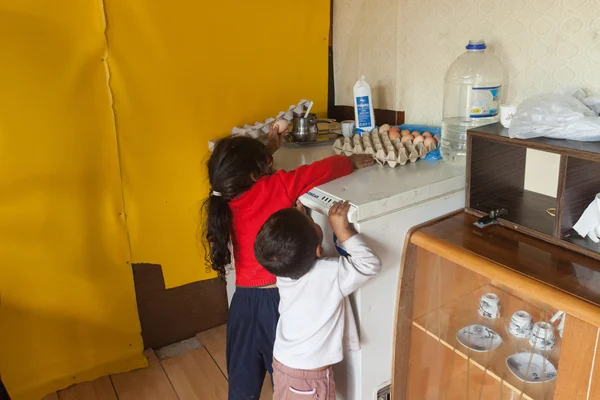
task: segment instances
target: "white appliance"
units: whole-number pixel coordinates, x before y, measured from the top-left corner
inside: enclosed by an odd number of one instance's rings
[[[361,351],[347,353],[343,362],[335,366],[335,375],[337,387],[337,398],[347,400],[377,400],[376,392],[390,383],[392,370],[393,330],[400,265],[406,233],[411,227],[464,207],[465,168],[438,162],[419,161],[395,168],[376,166],[356,171],[352,174],[313,189],[299,199],[310,210],[314,220],[322,226],[325,235],[324,245],[325,255],[337,255],[333,241],[333,234],[326,217],[326,213],[335,200],[342,199],[351,202],[350,219],[354,226],[366,239],[383,263],[382,272],[357,291],[352,298],[355,316],[360,330]],[[330,147],[307,147],[303,148],[283,148],[274,155],[275,168],[290,170],[334,154]],[[233,279],[228,278],[228,295],[232,295],[234,288]]]

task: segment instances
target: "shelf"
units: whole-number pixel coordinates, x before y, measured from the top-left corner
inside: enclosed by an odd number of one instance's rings
[[[525,140],[521,139],[511,139],[508,133],[508,129],[503,127],[500,123],[496,123],[470,129],[469,134],[484,137],[489,140],[493,140],[498,142],[509,143],[512,145],[521,146],[538,150],[562,154],[566,154],[580,158],[592,160],[600,163],[600,142],[586,142],[570,140],[552,139],[543,137]]]
[[[519,395],[523,394],[523,398],[536,399],[552,398],[556,380],[545,383],[525,383],[512,374],[506,365],[506,358],[512,354],[523,351],[534,351],[527,339],[514,338],[507,330],[509,321],[513,313],[518,310],[525,310],[532,315],[534,322],[543,320],[548,321],[553,314],[553,310],[544,310],[527,303],[521,299],[492,285],[487,285],[426,314],[413,321],[413,329],[419,329],[437,340],[439,344],[445,346],[464,359]],[[472,324],[481,324],[494,330],[502,337],[503,343],[495,350],[483,353],[470,350],[458,342],[456,338],[456,333],[459,329]],[[501,317],[493,320],[484,318],[477,313],[479,298],[486,292],[493,292],[501,297]],[[557,341],[553,350],[546,352],[541,352],[558,368],[561,340],[557,335]]]
[[[545,211],[550,208],[556,208],[556,199],[552,197],[538,193],[526,190],[505,190],[496,193],[494,197],[487,198],[476,202],[471,201],[471,208],[473,208],[488,213],[492,210],[503,208],[508,209],[508,214],[502,216],[501,218],[507,221],[513,222],[519,225],[550,235],[554,235],[555,225],[555,217],[551,216]]]
[[[563,235],[562,240],[572,244],[576,245],[585,249],[593,252],[600,253],[600,243],[595,243],[587,237],[583,238],[573,230],[572,230]]]

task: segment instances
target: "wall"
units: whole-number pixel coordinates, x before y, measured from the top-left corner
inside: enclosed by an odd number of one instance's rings
[[[196,301],[189,307],[176,307],[190,312],[175,321],[200,319],[221,306],[199,301],[197,296],[215,293],[195,284],[215,281],[213,274],[205,270],[203,253],[196,243],[199,205],[208,190],[203,164],[207,154],[207,140],[227,135],[231,127],[269,118],[303,98],[315,100],[315,112],[325,113],[327,102],[327,52],[330,3],[313,0],[304,3],[263,0],[252,2],[195,2],[183,0],[167,3],[141,1],[67,2],[42,3],[26,0],[0,4],[0,46],[3,60],[0,64],[0,193],[0,279],[2,298],[0,341],[0,374],[14,399],[38,399],[44,394],[82,380],[144,366],[131,262],[162,264],[158,277],[160,297],[145,295],[164,304],[179,297]],[[166,317],[177,314],[163,307],[159,315],[145,305],[145,314]],[[170,320],[162,319],[163,324],[175,330]],[[304,46],[300,58],[294,48]],[[311,12],[298,13],[300,5]]]
[[[315,100],[315,112],[325,112],[327,104],[327,55],[329,20],[329,2],[314,0],[300,3],[263,0],[248,2],[196,2],[181,0],[174,2],[122,1],[106,0],[110,56],[109,60],[122,158],[126,209],[134,262],[148,262],[162,265],[166,287],[170,288],[202,279],[215,278],[214,273],[205,271],[204,252],[197,246],[198,209],[209,190],[203,164],[208,156],[207,141],[227,135],[232,127],[267,119],[303,98]],[[299,5],[311,12],[298,13]],[[305,49],[299,53],[294,49],[299,46]]]
[[[44,3],[28,0],[2,2],[0,6],[0,47],[3,53],[0,68],[0,229],[0,289],[1,295],[0,374],[13,400],[26,399],[39,400],[47,393],[79,381],[144,366],[146,362],[142,355],[142,344],[133,283],[123,206],[116,137],[106,76],[104,29],[101,2]]]
[[[375,107],[405,110],[407,123],[440,124],[442,111],[443,83],[447,68],[463,51],[469,39],[485,38],[492,51],[506,67],[508,78],[505,101],[517,103],[533,95],[567,86],[578,86],[600,92],[600,2],[592,0],[359,0],[335,0],[334,5],[334,55],[336,94],[336,105],[352,105],[352,87],[359,74],[365,74],[369,82],[377,88],[374,101]],[[554,177],[545,173],[546,166],[553,170],[558,168],[555,159],[545,154],[528,153],[528,162],[527,179],[537,191],[556,194]]]

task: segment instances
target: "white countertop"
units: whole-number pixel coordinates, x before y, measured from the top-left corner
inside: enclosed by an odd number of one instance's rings
[[[318,188],[333,196],[350,201],[358,210],[358,221],[362,221],[418,204],[422,202],[464,190],[465,184],[465,167],[448,164],[442,161],[429,161],[419,160],[415,163],[409,163],[403,166],[398,165],[394,168],[377,165],[356,171],[352,174],[320,186]],[[274,168],[289,170],[296,168],[301,165],[310,163],[335,154],[330,145],[307,147],[289,147],[287,146],[274,153]]]

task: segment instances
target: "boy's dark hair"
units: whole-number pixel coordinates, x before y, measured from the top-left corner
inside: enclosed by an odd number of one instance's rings
[[[232,257],[230,247],[230,242],[235,243],[235,239],[232,235],[232,215],[228,202],[252,187],[256,181],[263,176],[271,174],[272,168],[272,157],[266,146],[258,140],[248,137],[229,137],[218,141],[207,164],[209,181],[211,186],[208,199],[204,202],[201,215],[205,220],[203,224],[203,243],[205,250],[207,264],[215,270],[221,278],[225,277],[227,265],[231,263]]]
[[[294,279],[298,279],[310,271],[317,260],[316,251],[321,242],[313,223],[307,215],[294,208],[287,208],[274,213],[261,228],[256,238],[254,248],[256,259],[267,271],[276,276]]]

